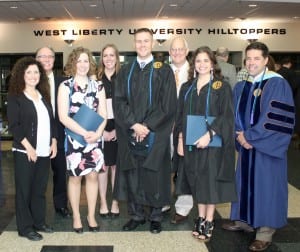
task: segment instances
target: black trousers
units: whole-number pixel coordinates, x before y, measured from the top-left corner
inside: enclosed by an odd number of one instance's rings
[[[138,221],[144,220],[148,217],[146,215],[145,208],[146,206],[135,201],[136,195],[135,195],[139,190],[139,185],[141,182],[142,173],[141,175],[141,169],[135,169],[137,170],[133,170],[127,171],[127,183],[131,185],[127,186],[133,190],[128,189],[127,195],[128,199],[128,212],[131,217],[131,219]],[[148,206],[149,207],[149,211],[148,220],[150,221],[154,221],[161,222],[163,218],[162,209],[162,207],[158,207]],[[138,163],[138,167],[142,167],[143,161],[144,163],[145,158],[141,156],[136,156],[136,159]]]
[[[55,209],[66,208],[67,206],[67,197],[66,176],[66,161],[65,152],[63,148],[58,148],[56,157],[53,159],[51,159],[51,165],[53,173],[53,200]]]
[[[128,202],[128,212],[131,217],[131,219],[138,221],[141,221],[146,219],[146,215],[144,207],[144,205],[139,204],[131,202]],[[149,211],[148,220],[150,221],[154,221],[161,222],[163,218],[162,209],[162,208],[149,207]]]
[[[17,227],[19,234],[26,234],[31,231],[33,231],[33,227],[40,227],[45,224],[46,206],[46,201],[45,196],[49,174],[50,165],[50,161],[49,157],[38,157],[36,162],[28,162],[27,154],[16,151],[14,153],[15,172],[16,202],[16,217]]]

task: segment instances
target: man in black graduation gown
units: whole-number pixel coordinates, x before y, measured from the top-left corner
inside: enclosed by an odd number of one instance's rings
[[[171,191],[170,181],[171,169],[170,142],[169,140],[174,120],[176,109],[176,88],[174,75],[172,70],[169,65],[159,62],[154,62],[152,52],[153,42],[153,35],[150,29],[142,28],[136,31],[134,37],[134,43],[137,54],[137,58],[131,63],[122,67],[116,79],[114,107],[117,135],[119,144],[118,155],[118,166],[116,178],[115,195],[118,200],[128,200],[128,211],[131,218],[123,227],[124,231],[134,230],[140,225],[145,223],[146,217],[144,210],[144,205],[150,208],[148,218],[150,222],[150,230],[153,234],[161,232],[162,207],[170,203]],[[135,146],[148,141],[149,135],[154,135],[154,141],[153,145],[149,147],[149,153],[145,155],[140,153],[136,153],[132,144],[130,144],[130,138]]]

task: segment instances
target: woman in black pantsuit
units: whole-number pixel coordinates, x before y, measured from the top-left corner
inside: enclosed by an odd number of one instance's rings
[[[57,152],[56,139],[56,131],[50,100],[49,86],[47,77],[41,64],[31,57],[24,57],[17,62],[13,68],[9,86],[7,114],[8,115],[9,129],[12,133],[13,137],[13,146],[15,173],[16,199],[16,213],[17,227],[19,235],[34,241],[41,240],[43,237],[36,231],[47,232],[53,232],[52,228],[45,224],[46,206],[45,196],[49,172],[50,158],[54,158]]]

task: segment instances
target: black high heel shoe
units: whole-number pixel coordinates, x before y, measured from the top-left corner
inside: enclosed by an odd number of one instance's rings
[[[200,241],[206,242],[210,241],[214,227],[214,221],[205,221],[205,225],[201,235],[200,235],[197,237],[201,240]]]
[[[82,234],[83,232],[83,227],[79,227],[81,228],[73,228],[73,230],[75,233]]]
[[[205,218],[201,217],[198,217],[195,221],[194,228],[192,232],[192,235],[196,238],[197,238],[201,235],[202,235],[205,225]]]
[[[93,227],[89,225],[89,222],[87,217],[87,222],[89,231],[92,232],[99,232],[100,230],[100,229],[99,225]]]
[[[99,232],[100,231],[100,227],[98,226],[92,227],[88,225],[89,231],[92,232]]]

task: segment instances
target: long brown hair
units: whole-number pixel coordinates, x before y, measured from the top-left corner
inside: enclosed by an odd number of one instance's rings
[[[90,51],[89,49],[82,47],[78,47],[74,49],[73,49],[71,53],[69,54],[66,65],[65,66],[64,72],[66,76],[73,76],[73,78],[76,74],[77,69],[76,68],[77,61],[82,53],[84,53],[88,55],[89,61],[90,67],[89,65],[89,70],[87,74],[89,77],[95,75],[96,73],[96,64],[91,52]]]
[[[99,64],[98,70],[97,73],[97,79],[100,80],[103,78],[105,67],[103,62],[103,58],[104,50],[108,48],[113,48],[114,52],[116,56],[116,61],[115,72],[118,73],[120,69],[121,65],[120,66],[120,61],[119,52],[117,48],[114,44],[107,44],[102,48],[101,53]]]
[[[213,66],[213,73],[215,78],[221,79],[222,77],[221,70],[217,62],[215,55],[211,49],[207,46],[204,46],[197,48],[193,53],[192,57],[190,61],[190,65],[188,77],[189,80],[193,80],[194,78],[198,76],[198,74],[195,70],[195,61],[198,54],[202,53],[206,53],[211,61]]]
[[[32,57],[27,57],[27,56],[18,60],[15,64],[12,70],[11,75],[9,82],[9,85],[8,94],[13,95],[20,95],[24,90],[26,85],[25,82],[24,78],[25,72],[28,68],[31,65],[35,65],[38,67],[40,74],[40,78],[39,82],[36,87],[36,88],[40,93],[47,103],[51,104],[50,93],[50,87],[46,73],[41,63]]]

